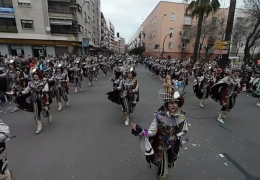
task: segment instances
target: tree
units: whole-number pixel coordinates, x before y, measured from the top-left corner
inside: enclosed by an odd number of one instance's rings
[[[250,52],[251,50],[259,39],[260,39],[260,0],[244,0],[245,8],[245,13],[247,16],[247,22],[245,22],[248,27],[248,33],[246,33],[246,42],[244,52],[244,61],[247,61],[250,57]]]
[[[129,51],[129,54],[132,55],[132,54],[137,55],[142,55],[145,51],[145,47],[143,46],[139,46],[141,47],[137,47]]]
[[[199,42],[199,58],[200,56],[201,50],[203,49],[203,45],[206,38],[210,38],[216,40],[222,40],[224,39],[225,29],[225,25],[227,21],[226,15],[225,11],[222,11],[220,10],[215,13],[212,13],[212,15],[208,17],[204,17],[201,29],[201,34]],[[192,37],[196,36],[198,27],[199,26],[195,25],[190,28],[188,35],[189,38],[194,38]]]
[[[200,41],[202,29],[202,26],[205,14],[207,17],[211,12],[215,12],[220,8],[220,4],[218,0],[192,0],[186,9],[187,13],[191,11],[192,17],[198,16],[198,21],[196,37],[193,55],[193,62],[196,62],[198,58],[198,53]],[[189,0],[185,0],[187,1]]]

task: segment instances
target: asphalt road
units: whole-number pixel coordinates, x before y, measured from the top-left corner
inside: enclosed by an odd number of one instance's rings
[[[106,92],[111,90],[112,85],[108,78],[103,78],[100,79],[89,89],[85,80],[83,92],[76,94],[71,93],[70,106],[61,112],[57,112],[56,102],[53,103],[51,112],[53,117],[53,124],[48,124],[47,120],[43,119],[43,130],[41,134],[35,135],[36,127],[31,113],[20,111],[10,114],[9,105],[4,105],[0,111],[0,118],[10,126],[12,135],[17,135],[6,145],[10,168],[13,172],[14,180],[98,180],[155,180],[157,168],[148,169],[144,158],[141,152],[139,140],[131,134],[130,127],[124,126],[123,115],[119,106],[107,100]],[[192,92],[192,81],[191,79],[185,95],[185,104],[183,108],[189,125],[188,143],[184,138],[183,146],[175,168],[170,170],[168,179],[203,180],[260,180],[260,128],[259,107],[255,106],[255,99],[242,93],[238,96],[236,107],[227,115],[226,125],[221,125],[216,121],[217,113],[220,107],[217,103],[210,99],[206,101],[204,110],[198,106],[199,102]],[[140,100],[130,121],[148,128],[153,119],[153,113],[160,107],[157,90],[162,87],[162,83],[157,79],[153,78],[143,66],[139,65],[137,69],[140,89]]]

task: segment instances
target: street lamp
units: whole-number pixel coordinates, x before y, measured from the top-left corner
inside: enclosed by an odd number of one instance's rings
[[[159,51],[160,53],[160,47],[161,33],[162,24],[164,17],[168,14],[166,13],[165,13],[162,18],[161,21],[160,29],[159,34],[159,49],[158,47]]]
[[[84,57],[85,53],[84,46],[86,46],[86,38],[84,38],[84,32],[83,30],[82,37],[82,54]],[[83,7],[87,2],[88,4],[91,3],[87,0],[85,1],[84,2],[81,7],[83,11]]]

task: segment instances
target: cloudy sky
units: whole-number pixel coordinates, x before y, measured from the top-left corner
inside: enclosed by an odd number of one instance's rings
[[[159,2],[159,0],[138,0],[138,3],[133,3],[136,1],[126,0],[101,0],[101,10],[104,14],[105,18],[110,19],[113,24],[115,28],[115,32],[119,32],[121,37],[125,38],[127,43],[130,38],[137,30],[145,19],[151,12],[156,6]],[[222,3],[222,7],[228,7],[230,2],[230,0],[220,0]],[[183,0],[170,0],[168,1],[177,2],[183,2]],[[242,2],[242,0],[238,0],[238,2]],[[241,3],[237,5],[241,7]]]

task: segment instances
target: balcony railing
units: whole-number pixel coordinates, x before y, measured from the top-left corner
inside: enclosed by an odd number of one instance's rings
[[[51,33],[54,34],[78,34],[77,30],[73,30],[59,29],[51,29]]]
[[[65,9],[61,9],[49,8],[48,12],[49,10],[49,12],[62,13],[72,13],[70,14],[74,13],[70,10]]]
[[[0,26],[0,32],[13,33],[18,33],[17,27],[15,26],[11,27],[13,26],[5,27],[7,26]]]
[[[47,1],[58,2],[71,2],[71,0],[49,0]]]
[[[183,53],[187,53],[188,51],[188,49],[186,48],[182,48],[181,51]]]

